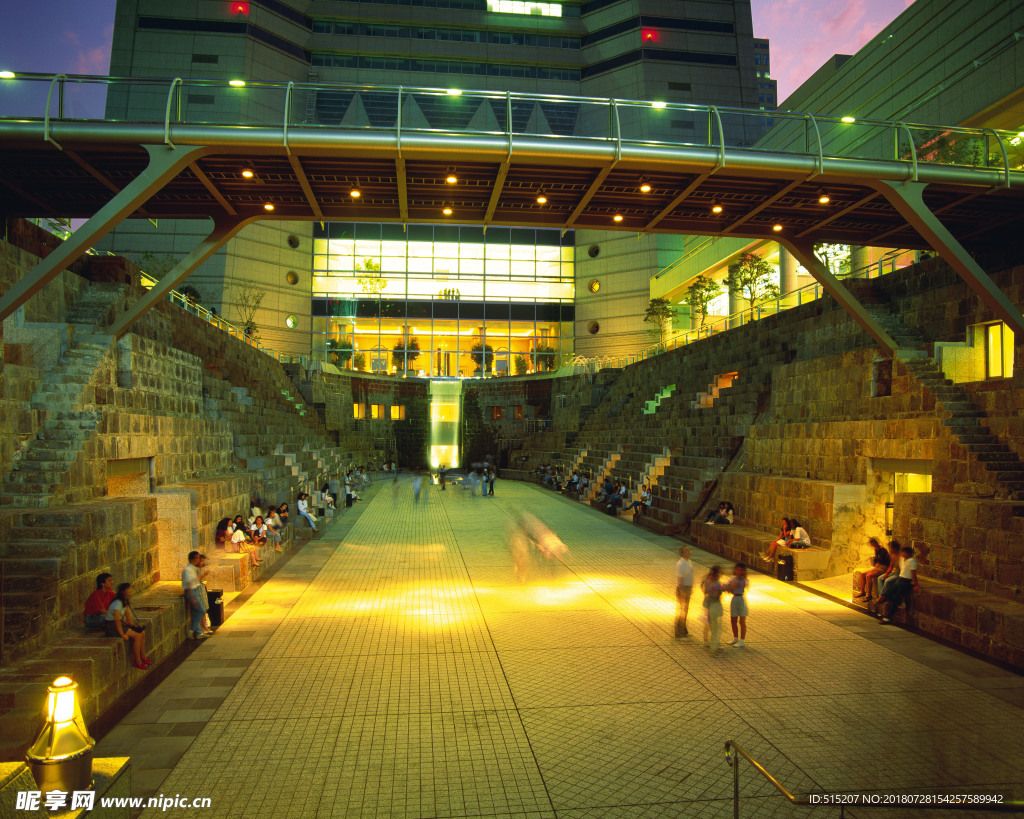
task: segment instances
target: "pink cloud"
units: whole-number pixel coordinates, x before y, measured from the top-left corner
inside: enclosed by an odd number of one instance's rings
[[[101,36],[102,42],[95,45],[83,43],[80,34],[73,30],[66,30],[61,33],[62,40],[71,46],[70,61],[74,65],[73,73],[84,74],[108,74],[113,30],[112,24],[104,29]]]

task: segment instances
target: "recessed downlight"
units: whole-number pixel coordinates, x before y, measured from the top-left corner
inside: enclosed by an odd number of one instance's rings
[[[541,205],[546,204],[548,200],[544,192],[539,192],[536,198],[536,202]]]
[[[650,192],[652,188],[649,182],[642,178],[641,177],[639,188],[640,192],[645,194]]]
[[[250,168],[244,168],[241,172],[241,176],[246,179],[252,179],[254,176],[254,171]]]
[[[274,204],[270,202],[266,202],[263,206],[266,211],[272,211],[276,208]]]
[[[824,205],[829,204],[831,200],[829,195],[826,191],[822,190],[818,194],[818,203]]]
[[[723,212],[723,206],[717,203],[712,205],[711,211],[716,214],[719,214]]]
[[[772,230],[775,232],[781,232],[783,229],[783,225],[777,223],[773,225]]]
[[[458,180],[457,176],[453,173],[449,172],[445,180],[447,184],[457,184]]]
[[[453,212],[453,208],[449,206],[445,206],[442,211],[443,215],[447,216],[451,216]]]
[[[350,192],[350,197],[354,199],[358,199],[361,195],[361,191],[357,188],[353,188]]]
[[[621,222],[624,218],[622,214],[615,214],[613,217],[613,221],[617,222]]]

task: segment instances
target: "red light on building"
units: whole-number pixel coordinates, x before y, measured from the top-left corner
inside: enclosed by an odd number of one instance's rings
[[[642,29],[642,39],[644,43],[651,42],[656,42],[658,38],[657,32],[653,30],[647,29]]]
[[[231,2],[231,14],[236,15],[241,14],[247,16],[249,15],[250,7],[250,2]]]

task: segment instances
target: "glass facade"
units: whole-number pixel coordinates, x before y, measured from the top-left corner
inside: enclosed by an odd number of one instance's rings
[[[572,359],[574,307],[573,233],[542,229],[490,228],[441,225],[402,225],[349,223],[330,223],[315,228],[313,247],[312,347],[314,354],[335,365],[366,371],[442,377],[509,375],[551,370]]]

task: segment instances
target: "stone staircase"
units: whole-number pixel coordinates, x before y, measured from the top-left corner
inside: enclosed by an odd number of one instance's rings
[[[734,380],[738,377],[738,373],[728,373],[715,376],[713,383],[709,384],[707,391],[698,393],[694,402],[691,403],[691,408],[696,409],[705,409],[713,407],[716,399],[719,398],[722,390],[731,387]]]
[[[1005,444],[983,423],[987,413],[978,407],[963,388],[948,380],[932,357],[907,359],[904,363],[908,370],[935,398],[937,408],[942,416],[942,424],[950,428],[951,432],[974,460],[981,463],[991,479],[1005,497],[1015,500],[1024,500],[1024,466],[1015,451]]]
[[[104,326],[108,324],[117,303],[127,290],[127,285],[112,283],[92,283],[82,294],[75,304],[70,307],[66,315],[66,322],[74,327],[76,335],[92,334],[98,326]]]
[[[73,473],[75,463],[80,460],[88,440],[96,434],[102,416],[90,387],[99,369],[109,362],[113,349],[113,337],[95,337],[97,341],[85,341],[65,352],[57,369],[44,377],[31,399],[30,406],[45,413],[42,427],[0,487],[0,503],[31,507],[47,507],[91,499],[95,493],[91,487],[76,486]]]
[[[663,401],[669,397],[676,390],[676,385],[672,384],[659,391],[652,400],[645,401],[642,411],[643,415],[650,415],[655,413]]]

